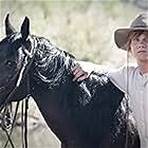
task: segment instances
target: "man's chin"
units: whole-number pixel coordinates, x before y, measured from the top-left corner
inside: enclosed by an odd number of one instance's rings
[[[139,58],[139,62],[140,61],[143,63],[148,64],[148,56],[142,56]]]

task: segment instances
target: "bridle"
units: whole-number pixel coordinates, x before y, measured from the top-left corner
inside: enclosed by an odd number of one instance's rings
[[[30,53],[25,47],[22,43],[21,47],[25,55],[23,60],[22,63],[23,63],[21,67],[19,72],[17,81],[15,86],[9,94],[2,105],[0,107],[0,113],[2,112],[4,108],[7,108],[9,104],[7,103],[11,102],[11,99],[14,94],[15,94],[19,87],[22,82],[22,80],[25,76],[26,77],[27,85],[27,95],[25,99],[26,100],[22,100],[22,114],[21,112],[22,118],[22,122],[24,122],[25,130],[22,124],[22,148],[28,148],[27,131],[27,118],[28,112],[27,114],[28,108],[28,103],[30,95],[30,80],[29,75],[28,73],[31,66],[34,60],[36,49],[35,51],[36,47],[37,46],[33,46]],[[8,144],[9,141],[10,143],[12,148],[16,148],[15,147],[11,139],[11,136],[13,131],[14,125],[16,118],[20,102],[19,100],[16,105],[14,116],[12,121],[11,126],[10,132],[9,134],[6,128],[2,128],[2,129],[6,134],[7,138],[8,138],[3,148],[6,148]],[[36,45],[36,42],[33,38],[34,44],[32,45]],[[25,113],[24,112],[24,105],[25,107]],[[24,119],[23,117],[24,113],[25,115]]]
[[[126,74],[126,88],[125,101],[126,101],[125,104],[125,116],[126,126],[126,130],[125,139],[126,137],[125,142],[125,148],[128,148],[128,141],[129,143],[128,137],[129,139],[128,132],[129,132],[128,127],[128,121],[130,112],[129,101],[129,51],[127,51],[126,58],[126,67],[127,71]]]

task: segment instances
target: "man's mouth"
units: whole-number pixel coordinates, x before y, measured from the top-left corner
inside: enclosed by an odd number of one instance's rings
[[[140,51],[137,52],[139,53],[146,53],[148,51],[144,50],[140,50]]]

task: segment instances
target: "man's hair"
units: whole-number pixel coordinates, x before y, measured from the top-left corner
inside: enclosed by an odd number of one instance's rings
[[[142,30],[137,30],[135,31],[131,31],[128,35],[128,40],[126,44],[125,45],[126,50],[127,48],[127,51],[131,51],[130,47],[131,41],[139,36],[146,31]]]

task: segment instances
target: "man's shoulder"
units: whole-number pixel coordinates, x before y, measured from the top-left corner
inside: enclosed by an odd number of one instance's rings
[[[131,63],[132,64],[124,65],[124,67],[126,67],[132,70],[132,69],[136,69],[137,68],[137,64]]]
[[[121,68],[125,69],[123,71],[126,73],[131,74],[135,72],[135,70],[136,72],[138,68],[137,64],[127,64],[129,65],[125,65]]]
[[[127,81],[133,77],[135,72],[137,68],[137,66],[133,64],[127,64],[129,65],[124,65],[121,67],[117,69],[116,69],[113,71],[109,73],[109,77],[111,81],[112,81],[114,85],[118,87],[118,88],[124,92],[126,92]]]

